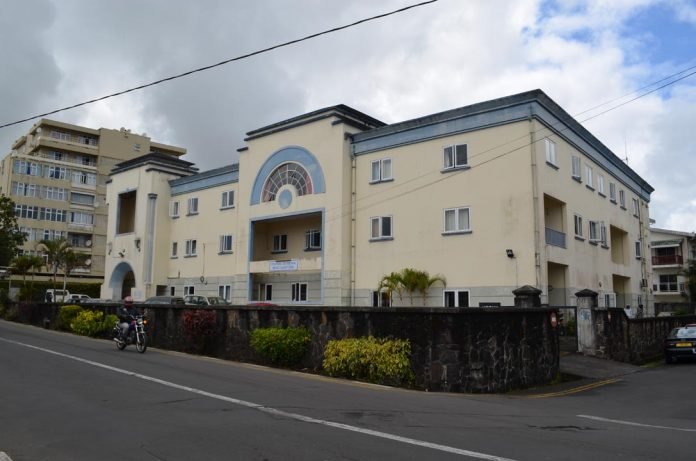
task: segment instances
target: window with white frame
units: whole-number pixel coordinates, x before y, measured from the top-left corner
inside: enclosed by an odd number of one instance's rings
[[[575,179],[580,180],[581,178],[581,173],[580,169],[581,169],[580,157],[578,156],[573,155],[572,158],[572,177]]]
[[[452,169],[468,167],[468,148],[467,144],[461,144],[444,147],[444,169]]]
[[[574,214],[574,228],[575,236],[578,237],[583,237],[583,221],[581,216],[577,214]]]
[[[288,252],[287,239],[287,234],[278,234],[273,236],[273,243],[272,252],[277,253]]]
[[[604,222],[600,222],[600,240],[603,245],[607,245],[607,230],[606,226]]]
[[[50,159],[58,161],[63,161],[65,155],[61,152],[55,151],[48,151],[47,156],[48,159]]]
[[[263,283],[259,285],[259,300],[262,301],[270,301],[272,300],[273,288],[272,284],[263,284]]]
[[[384,291],[372,291],[372,307],[391,307],[391,299],[388,292]]]
[[[57,187],[45,186],[41,186],[41,196],[46,199],[51,200],[61,201],[65,201],[67,192],[66,193],[66,189]],[[84,195],[88,197],[92,197],[91,203],[93,206],[94,200],[94,195],[84,194],[72,193],[73,196],[78,195]],[[91,204],[87,203],[74,202],[72,203],[85,204]],[[90,199],[86,199],[88,203]]]
[[[616,203],[616,184],[612,182],[610,182],[609,185],[609,197],[612,202]]]
[[[222,192],[221,199],[221,208],[225,209],[226,208],[233,208],[234,206],[234,192],[235,191],[232,190],[228,191]]]
[[[383,216],[379,217],[370,217],[371,229],[371,240],[387,239],[392,237],[392,220],[391,216]]]
[[[169,211],[170,217],[175,218],[179,217],[179,202],[177,201],[171,201],[169,205]]]
[[[600,194],[605,195],[605,180],[604,175],[598,173],[597,178],[597,189]]]
[[[586,169],[586,184],[587,186],[592,188],[594,187],[593,168],[589,165],[585,165]]]
[[[60,180],[65,180],[67,177],[67,170],[65,167],[53,166],[48,166],[48,168],[44,167],[45,177]]]
[[[69,211],[69,223],[76,225],[87,226],[92,226],[94,223],[94,215],[90,213],[81,212],[77,211]]]
[[[463,207],[459,208],[444,209],[444,233],[454,233],[471,231],[470,222],[470,211],[469,207]]]
[[[96,174],[80,171],[72,171],[72,181],[74,184],[89,185],[96,185]]]
[[[192,197],[188,199],[188,207],[187,214],[189,215],[193,215],[198,214],[198,198],[196,197]]]
[[[56,130],[52,130],[50,134],[51,138],[58,139],[66,141],[71,141],[71,135],[68,133]]]
[[[317,250],[321,249],[321,231],[317,229],[311,229],[306,232],[305,239],[305,250]]]
[[[546,161],[552,165],[557,166],[556,157],[556,143],[548,138],[545,138],[545,145]]]
[[[40,207],[38,219],[56,222],[65,222],[69,213],[65,210],[53,208],[48,208]],[[77,222],[76,224],[82,224]]]
[[[597,221],[589,221],[589,240],[592,242],[598,242],[600,239],[599,222]]]
[[[291,298],[293,302],[302,302],[307,301],[307,290],[308,286],[307,283],[300,282],[292,283],[291,290]]]
[[[633,213],[636,217],[640,216],[640,210],[639,203],[638,199],[634,198],[633,197],[632,202]]]
[[[621,207],[625,208],[625,191],[622,189],[620,189],[619,192],[619,203]]]
[[[43,240],[56,240],[65,239],[65,238],[67,234],[65,231],[54,230],[50,229],[45,229],[44,232]]]
[[[197,240],[195,239],[190,239],[185,241],[185,256],[196,256],[197,254]]]
[[[220,238],[220,253],[232,253],[233,247],[233,237],[230,233],[225,235],[221,235]]]
[[[171,253],[171,257],[174,258],[178,257],[178,242],[172,242]]]
[[[36,197],[36,192],[37,186],[33,184],[17,182],[12,182],[11,194],[15,196]]]
[[[184,296],[193,295],[195,294],[195,287],[191,285],[187,285],[185,286],[184,287]]]
[[[384,181],[388,181],[393,179],[392,174],[392,162],[390,158],[383,158],[385,159],[375,160],[371,162],[371,178],[370,182],[372,183]]]
[[[218,290],[218,296],[222,299],[227,302],[231,301],[231,285],[219,285]]]
[[[90,194],[85,194],[72,191],[71,194],[70,200],[72,204],[84,205],[89,206],[93,206],[95,202],[95,196]],[[58,189],[56,188],[47,188],[50,189]],[[47,196],[48,199],[48,193]]]
[[[679,291],[678,277],[677,274],[663,274],[659,276],[659,292],[675,292]]]
[[[470,307],[469,290],[444,290],[444,307]]]
[[[638,259],[642,257],[642,247],[641,242],[640,240],[636,240],[635,243],[635,257]]]
[[[41,169],[38,163],[31,162],[23,160],[15,160],[13,166],[13,173],[17,174],[21,174],[33,176],[40,176]]]

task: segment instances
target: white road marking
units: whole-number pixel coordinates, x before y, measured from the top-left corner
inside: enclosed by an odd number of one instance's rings
[[[40,351],[104,369],[159,384],[165,386],[241,406],[254,409],[264,413],[313,424],[321,425],[394,441],[463,456],[490,461],[516,461],[511,459],[424,441],[335,422],[310,417],[294,413],[287,412],[255,403],[221,395],[167,381],[74,356],[16,341],[0,338],[1,341]],[[0,456],[0,461],[4,461]]]
[[[666,426],[644,424],[628,421],[618,420],[605,418],[596,416],[586,415],[577,415],[577,417],[589,419],[597,421],[608,422],[618,424],[633,426],[650,428],[671,430],[687,432],[696,432],[696,429],[682,428]]]
[[[0,450],[0,461],[12,461],[12,460],[5,452],[1,452]]]

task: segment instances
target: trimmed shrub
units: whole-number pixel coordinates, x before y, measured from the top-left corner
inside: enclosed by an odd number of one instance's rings
[[[323,367],[327,375],[365,381],[373,383],[397,386],[412,385],[415,379],[410,363],[411,351],[410,342],[406,340],[374,338],[370,336],[366,338],[352,338],[329,341],[324,352]]]
[[[307,352],[311,339],[311,334],[307,328],[303,327],[294,327],[286,328],[272,327],[270,328],[260,328],[256,329],[251,332],[250,345],[257,354],[274,364],[289,366],[297,365]]]
[[[105,316],[103,312],[87,310],[80,311],[70,325],[72,331],[80,335],[94,337],[103,336],[105,332],[113,328],[117,320],[117,316],[110,314]]]
[[[59,321],[58,328],[63,330],[70,331],[71,329],[71,325],[75,318],[84,310],[81,306],[75,305],[65,305],[60,308],[59,315]]]

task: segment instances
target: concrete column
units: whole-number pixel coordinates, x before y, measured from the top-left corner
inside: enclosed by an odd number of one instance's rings
[[[152,288],[152,280],[154,257],[154,249],[156,214],[156,208],[157,194],[149,192],[146,213],[145,246],[145,254],[143,259],[144,263],[144,273],[145,295],[147,298],[156,294]]]
[[[588,289],[584,289],[576,293],[577,301],[577,326],[578,352],[588,355],[596,355],[595,313],[598,303],[598,293]]]
[[[525,307],[529,308],[534,307],[540,307],[541,303],[540,296],[543,291],[530,285],[526,285],[516,289],[511,292],[515,295],[514,302],[515,307]]]

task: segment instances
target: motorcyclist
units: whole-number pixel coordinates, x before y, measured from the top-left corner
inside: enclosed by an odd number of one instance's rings
[[[140,315],[138,309],[134,306],[133,302],[133,298],[131,296],[127,296],[124,300],[123,306],[118,308],[119,327],[121,331],[121,338],[125,340],[128,336],[130,325],[136,316]]]

